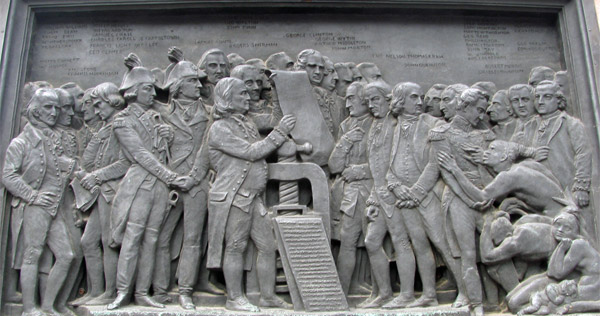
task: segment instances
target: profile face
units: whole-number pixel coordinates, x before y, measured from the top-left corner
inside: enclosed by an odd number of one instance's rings
[[[339,96],[345,97],[349,86],[353,81],[352,80],[352,73],[350,69],[346,67],[341,67],[336,69],[336,74],[337,72],[338,79],[336,83],[336,91]]]
[[[151,106],[154,102],[154,98],[156,95],[155,89],[153,84],[151,83],[142,83],[139,87],[137,93],[137,97],[136,101],[141,104],[145,106]]]
[[[74,85],[76,86],[66,89],[74,98],[75,100],[74,111],[78,113],[84,112],[83,111],[83,99],[85,91],[80,87],[78,85]]]
[[[440,117],[443,115],[440,109],[441,98],[442,90],[430,89],[427,93],[425,99],[425,105],[427,109],[427,110],[431,115],[436,117]]]
[[[60,110],[58,99],[50,96],[42,96],[39,102],[41,103],[36,110],[34,116],[40,121],[46,125],[51,127],[56,125],[58,117]]]
[[[339,79],[339,78],[335,69],[336,68],[330,67],[332,68],[327,69],[327,75],[324,76],[321,85],[323,88],[329,91],[332,91],[336,89],[336,85]]]
[[[232,89],[233,90],[231,104],[232,108],[235,113],[246,113],[249,109],[251,98],[247,88],[244,82],[234,81]]]
[[[96,112],[95,112],[91,98],[86,98],[83,103],[83,117],[84,121],[88,122],[95,118],[96,116]]]
[[[196,100],[200,98],[200,93],[202,85],[198,77],[192,77],[187,77],[183,79],[181,87],[179,93],[187,99]]]
[[[263,85],[262,76],[256,68],[248,68],[243,71],[241,80],[242,79],[252,101],[260,101],[260,95]]]
[[[116,109],[112,107],[109,103],[102,100],[103,99],[97,98],[99,99],[93,99],[93,107],[95,111],[95,112],[103,121],[107,121],[109,119],[116,113]]]
[[[72,119],[74,115],[74,107],[75,103],[73,98],[68,98],[68,101],[64,104],[61,105],[57,120],[57,124],[64,126],[70,126],[72,122]]]
[[[323,58],[319,54],[308,55],[305,69],[308,75],[311,84],[316,85],[320,85],[323,79],[325,70],[324,65]]]
[[[475,105],[467,106],[464,110],[464,118],[474,127],[478,125],[485,117],[485,114],[488,106],[485,98],[480,98]]]
[[[381,118],[385,116],[389,110],[389,104],[384,95],[377,89],[373,87],[365,89],[365,97],[367,98],[369,109],[373,115],[377,118]]]
[[[500,122],[505,120],[511,116],[511,114],[508,109],[509,105],[505,104],[504,98],[500,96],[494,96],[490,105],[487,110],[487,112],[492,122]]]
[[[350,87],[347,91],[346,100],[346,107],[349,111],[349,115],[353,117],[358,117],[363,115],[367,113],[369,109],[367,105],[362,98],[358,95],[358,89],[354,87]]]
[[[534,101],[527,88],[521,88],[523,89],[512,90],[509,96],[510,101],[513,108],[518,117],[523,118],[529,118],[535,112],[534,105]]]
[[[547,114],[551,114],[558,110],[559,106],[559,100],[551,86],[543,84],[544,85],[539,86],[535,90],[535,108],[537,112],[541,115]]]
[[[506,147],[501,143],[494,141],[489,145],[487,150],[484,150],[482,157],[482,160],[485,165],[491,166],[495,166],[499,164],[505,160]]]
[[[229,76],[229,65],[225,55],[217,53],[213,54],[209,54],[206,58],[205,62],[205,73],[206,71],[208,81],[215,84],[220,80],[224,78]]]
[[[446,120],[451,120],[455,116],[456,112],[456,108],[458,100],[454,91],[446,89],[442,93],[441,98],[440,109],[443,115]]]

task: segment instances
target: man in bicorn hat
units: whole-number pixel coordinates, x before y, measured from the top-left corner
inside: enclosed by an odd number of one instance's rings
[[[154,76],[147,68],[142,67],[141,62],[136,55],[130,53],[125,62],[129,69],[119,89],[128,103],[128,107],[119,113],[114,119],[113,128],[115,134],[126,158],[131,162],[131,166],[123,179],[114,199],[111,216],[111,246],[121,245],[117,270],[117,297],[107,308],[114,309],[125,305],[135,284],[135,300],[138,305],[156,307],[165,307],[154,300],[148,295],[154,269],[156,246],[161,226],[167,214],[169,194],[168,185],[183,184],[182,177],[178,178],[176,173],[166,166],[169,146],[173,139],[173,128],[164,123],[160,114],[152,109],[155,95]]]
[[[75,314],[62,303],[58,305],[60,291],[71,291],[63,287],[71,271],[75,257],[68,225],[67,217],[72,218],[72,214],[65,214],[65,208],[61,207],[65,190],[76,166],[76,161],[66,156],[63,152],[59,137],[52,129],[56,124],[60,110],[59,95],[52,89],[43,88],[36,91],[27,106],[26,113],[29,122],[24,128],[23,132],[13,139],[7,149],[3,171],[3,182],[7,189],[13,196],[12,233],[13,251],[18,250],[19,237],[23,239],[24,252],[13,256],[18,261],[22,259],[21,272],[21,282],[23,305],[23,315],[39,315],[64,313],[70,315]],[[38,266],[43,251],[46,244],[54,255],[55,261],[48,276],[48,284],[41,296],[41,310],[37,308],[35,301],[38,281]]]
[[[245,115],[249,108],[251,99],[243,81],[236,78],[224,78],[215,87],[215,103],[212,115],[215,121],[209,129],[208,142],[208,152],[210,163],[216,172],[216,177],[209,193],[209,229],[208,268],[223,268],[227,289],[226,309],[241,311],[259,311],[258,307],[250,303],[244,294],[243,288],[244,254],[250,237],[258,249],[256,266],[261,295],[259,305],[266,307],[275,307],[286,308],[290,305],[275,295],[276,265],[276,244],[271,219],[264,205],[264,195],[267,179],[267,166],[265,158],[284,143],[295,124],[295,118],[291,116],[284,116],[278,126],[262,140],[255,124]]]
[[[192,295],[201,266],[200,261],[203,250],[203,244],[201,240],[203,229],[207,214],[208,176],[206,178],[207,169],[198,164],[205,163],[196,159],[203,145],[211,121],[207,110],[200,97],[200,90],[202,86],[200,79],[204,74],[197,66],[190,62],[184,60],[178,62],[173,68],[168,77],[164,87],[169,90],[169,103],[168,110],[163,113],[163,119],[173,127],[174,137],[170,147],[171,157],[168,165],[170,169],[180,174],[188,175],[179,195],[179,201],[170,212],[161,230],[157,253],[157,263],[154,274],[153,286],[155,299],[164,301],[168,296],[168,288],[171,275],[170,271],[171,259],[170,249],[172,236],[181,218],[183,222],[183,244],[180,252],[178,273],[179,303],[185,309],[195,309]]]

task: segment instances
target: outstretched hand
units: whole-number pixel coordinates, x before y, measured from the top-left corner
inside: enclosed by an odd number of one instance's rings
[[[461,145],[461,148],[468,154],[464,157],[472,162],[480,165],[483,161],[483,150],[481,147],[467,143]]]
[[[459,169],[454,158],[450,153],[444,152],[443,151],[438,153],[438,162],[440,166],[446,170],[451,172]]]

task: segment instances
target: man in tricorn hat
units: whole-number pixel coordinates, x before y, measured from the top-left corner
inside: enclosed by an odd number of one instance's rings
[[[148,68],[143,68],[137,55],[131,54],[125,59],[125,64],[129,68],[119,89],[128,103],[128,107],[119,113],[114,119],[113,128],[124,154],[132,163],[117,192],[113,203],[111,223],[111,246],[122,245],[117,268],[117,299],[108,305],[108,309],[115,309],[126,304],[130,292],[135,281],[135,300],[138,305],[157,307],[164,307],[164,305],[153,300],[148,294],[153,272],[156,246],[160,228],[167,213],[169,191],[167,186],[175,183],[182,184],[181,178],[166,166],[169,144],[173,139],[173,129],[163,121],[159,113],[151,109],[156,94],[154,87],[155,78]],[[137,280],[133,280],[137,273]]]
[[[197,161],[196,157],[201,149],[206,132],[210,125],[209,114],[200,98],[200,78],[204,76],[204,72],[191,62],[183,60],[177,63],[170,72],[164,87],[169,90],[169,106],[163,115],[164,120],[172,126],[174,131],[174,139],[170,146],[171,156],[168,167],[177,173],[190,175],[182,185],[179,202],[170,212],[160,234],[157,252],[157,264],[155,270],[153,283],[155,299],[167,299],[167,293],[169,284],[171,257],[170,252],[171,238],[183,213],[183,245],[180,253],[178,286],[180,295],[179,300],[181,306],[185,309],[194,309],[195,307],[191,296],[198,276],[203,243],[201,243],[202,232],[207,212],[208,177],[205,177],[207,169],[199,165],[203,161]]]

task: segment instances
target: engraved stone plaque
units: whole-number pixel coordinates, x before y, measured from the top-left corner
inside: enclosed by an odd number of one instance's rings
[[[348,309],[348,304],[341,288],[328,240],[325,234],[322,220],[316,217],[294,216],[282,216],[275,219],[279,248],[284,263],[284,267],[290,289],[295,310],[305,309],[310,312],[344,310]]]

